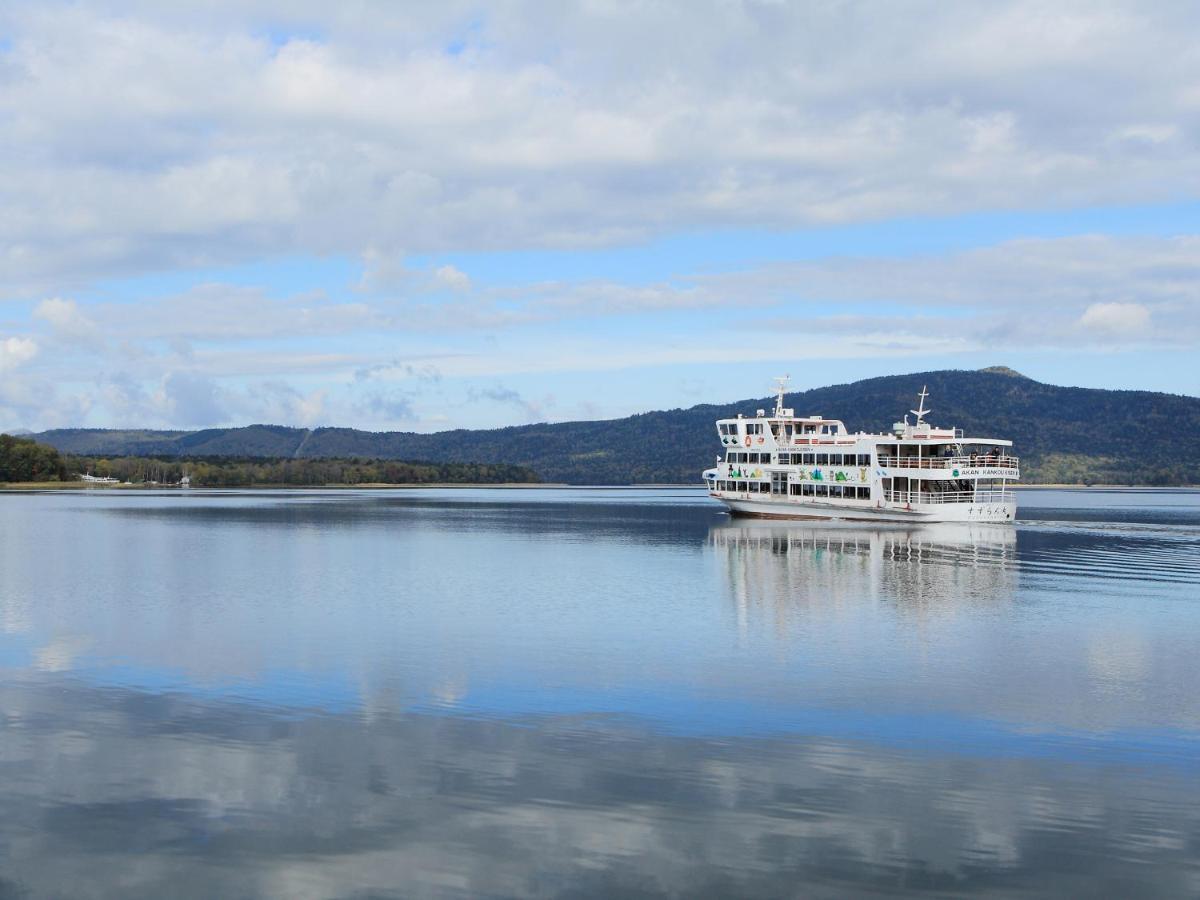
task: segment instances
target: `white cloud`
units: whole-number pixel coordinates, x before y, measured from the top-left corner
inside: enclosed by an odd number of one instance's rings
[[[471,283],[469,276],[452,265],[444,265],[437,268],[434,273],[437,283],[449,289],[459,291],[467,290]]]
[[[222,390],[216,382],[209,378],[186,372],[171,372],[164,377],[156,400],[163,409],[167,420],[174,424],[190,427],[208,427],[230,423],[231,418]]]
[[[595,246],[699,227],[800,225],[979,210],[1171,201],[1200,191],[1193,139],[1200,121],[1200,81],[1192,45],[1200,15],[1190,4],[1035,2],[773,4],[713,1],[612,8],[605,4],[524,3],[492,7],[482,21],[472,3],[447,2],[434,11],[391,3],[329,4],[26,4],[0,11],[0,28],[11,40],[0,54],[0,116],[6,131],[0,150],[0,254],[9,291],[59,292],[97,276],[166,267],[216,265],[274,254],[368,254],[394,262],[407,253],[490,248]],[[269,41],[262,23],[278,32],[321,36]],[[463,38],[462,53],[444,50]]]
[[[8,372],[21,366],[36,356],[39,351],[39,347],[36,341],[30,338],[18,337],[10,337],[0,341],[0,372]]]
[[[57,298],[50,298],[40,302],[34,307],[32,316],[50,324],[56,337],[89,346],[100,347],[104,342],[104,336],[98,324],[85,314],[74,300]]]
[[[1150,312],[1145,306],[1135,303],[1108,302],[1092,304],[1084,312],[1080,319],[1080,324],[1086,328],[1105,333],[1119,334],[1144,331],[1150,323]]]

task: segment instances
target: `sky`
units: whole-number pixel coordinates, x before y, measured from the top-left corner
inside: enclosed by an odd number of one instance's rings
[[[1043,382],[1200,394],[1200,8],[1193,2],[889,2],[740,0],[427,3],[250,0],[163,4],[159,2],[0,3],[0,430],[76,427],[196,428],[257,423],[422,431],[595,418],[769,395],[776,374],[802,389],[887,374],[1005,364]]]

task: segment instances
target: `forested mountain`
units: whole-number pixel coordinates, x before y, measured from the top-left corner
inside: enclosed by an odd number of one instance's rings
[[[979,371],[939,371],[877,378],[789,394],[786,401],[799,415],[818,414],[842,419],[850,430],[885,431],[911,408],[922,385],[928,385],[934,424],[964,428],[969,435],[1012,438],[1022,462],[1024,481],[1171,485],[1200,483],[1200,398],[1158,393],[1062,387],[1040,383],[1001,367]],[[531,468],[545,481],[584,484],[697,483],[700,471],[714,461],[721,449],[713,423],[718,418],[772,406],[769,399],[748,399],[741,402],[646,413],[621,419],[518,426],[491,430],[458,430],[427,434],[359,431],[347,428],[302,429],[263,425],[189,432],[54,430],[35,436],[66,452],[89,455],[286,457],[303,458],[349,457],[515,464]]]

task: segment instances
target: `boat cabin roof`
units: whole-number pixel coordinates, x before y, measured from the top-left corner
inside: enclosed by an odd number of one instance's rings
[[[865,432],[849,433],[841,420],[827,419],[819,415],[796,416],[793,409],[784,407],[784,393],[787,381],[787,376],[779,378],[776,405],[769,417],[762,408],[752,417],[742,414],[717,420],[718,431],[725,437],[741,432],[742,423],[757,423],[757,427],[746,432],[760,433],[770,430],[778,437],[783,425],[793,426],[790,434],[825,434],[883,443],[924,446],[943,444],[1012,447],[1012,440],[966,437],[959,428],[937,428],[923,419],[931,411],[924,406],[929,393],[924,386],[919,395],[919,407],[909,412],[916,416],[916,422],[910,423],[907,416],[900,422],[893,424],[891,432]]]

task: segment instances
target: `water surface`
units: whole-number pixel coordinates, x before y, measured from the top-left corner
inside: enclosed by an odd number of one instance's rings
[[[58,494],[0,495],[0,897],[720,896],[1197,896],[1200,882],[1200,494],[1183,491],[1023,491],[1017,526],[947,525],[916,529],[733,522],[696,490],[492,490]]]

